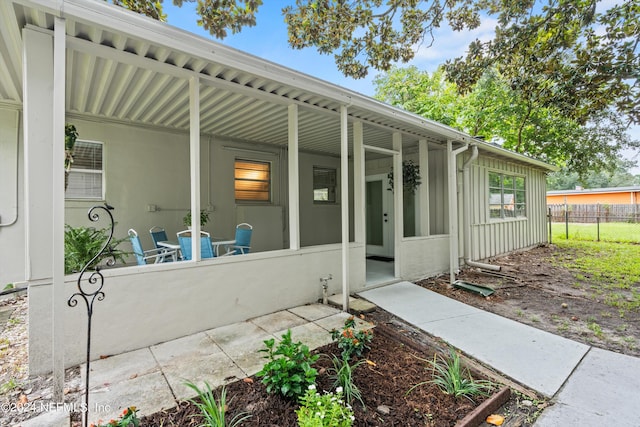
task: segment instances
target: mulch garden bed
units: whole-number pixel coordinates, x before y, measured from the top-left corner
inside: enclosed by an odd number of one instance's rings
[[[365,409],[358,401],[353,404],[355,419],[354,426],[454,426],[477,407],[485,398],[475,399],[475,403],[464,397],[455,398],[444,394],[437,386],[427,383],[419,386],[407,393],[416,384],[429,381],[432,377],[432,370],[423,359],[434,359],[434,350],[420,342],[414,341],[390,327],[378,324],[375,329],[370,351],[364,356],[373,363],[362,363],[353,373],[354,382],[361,391]],[[259,377],[252,377],[226,385],[229,419],[239,412],[246,412],[252,416],[241,425],[261,427],[294,427],[298,425],[295,411],[298,407],[297,403],[274,394],[268,394]],[[177,407],[147,416],[142,419],[141,426],[197,426],[202,422],[196,407],[188,402],[180,402]],[[319,390],[331,390],[332,382],[326,369],[332,365],[328,357],[321,357],[315,365],[319,372],[316,383]],[[339,355],[340,351],[335,343],[316,349],[316,353],[327,355]],[[473,379],[481,379],[480,375],[475,374]]]

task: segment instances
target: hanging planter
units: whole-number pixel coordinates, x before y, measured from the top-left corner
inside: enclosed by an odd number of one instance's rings
[[[67,123],[65,126],[65,159],[64,163],[65,173],[65,192],[68,186],[68,179],[71,166],[74,160],[74,156],[73,158],[75,144],[78,137],[78,133],[74,125]]]
[[[416,190],[421,183],[421,177],[419,171],[419,166],[415,164],[411,160],[403,161],[403,187],[404,191],[414,195]],[[393,166],[388,174],[389,190],[392,191],[394,190],[394,179]]]

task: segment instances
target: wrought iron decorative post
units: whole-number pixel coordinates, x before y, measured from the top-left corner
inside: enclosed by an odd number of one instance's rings
[[[96,300],[100,301],[104,299],[105,295],[102,290],[104,283],[104,278],[100,270],[100,266],[96,266],[89,276],[85,278],[85,273],[101,259],[107,258],[106,265],[110,266],[115,264],[116,260],[112,252],[110,244],[113,237],[115,224],[111,212],[114,208],[106,204],[102,205],[96,205],[89,209],[88,216],[90,221],[97,222],[100,218],[100,214],[96,211],[100,209],[107,213],[110,224],[109,236],[99,251],[82,269],[77,281],[77,285],[78,291],[71,295],[67,303],[71,307],[77,306],[80,299],[84,301],[87,309],[87,330],[86,363],[85,388],[82,422],[84,427],[87,427],[89,415],[89,383],[90,363],[91,333],[93,309],[93,305]],[[82,282],[86,282],[84,288]]]

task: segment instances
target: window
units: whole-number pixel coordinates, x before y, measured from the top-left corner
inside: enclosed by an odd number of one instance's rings
[[[489,172],[489,200],[490,218],[505,218],[524,217],[526,214],[526,202],[525,179],[526,178],[499,173]]]
[[[271,174],[271,164],[268,162],[263,162],[239,159],[235,160],[235,197],[236,201],[248,201],[269,202],[271,198],[271,188],[270,184]]]
[[[336,169],[317,167],[313,166],[313,190],[314,192],[313,197],[314,203],[336,203],[336,188],[337,174]]]
[[[104,200],[103,187],[103,144],[100,142],[94,142],[77,140],[74,147],[73,160],[68,176],[68,183],[65,195],[66,199],[85,199]]]

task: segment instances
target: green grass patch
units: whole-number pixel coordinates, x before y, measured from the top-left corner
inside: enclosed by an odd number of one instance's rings
[[[640,308],[640,263],[630,261],[640,259],[640,245],[627,243],[595,242],[575,240],[557,240],[555,244],[564,250],[554,257],[554,263],[568,269],[576,276],[584,279],[589,282],[590,286],[584,288],[593,299],[601,301],[610,306],[618,308],[622,318],[627,310],[636,310]]]
[[[615,242],[640,243],[640,223],[631,223],[617,222],[615,223],[600,223],[599,228],[600,241],[607,242]],[[568,223],[568,240],[574,240],[597,241],[598,235],[598,225],[595,223]],[[551,227],[552,233],[552,242],[556,243],[563,240],[567,240],[565,223],[559,222],[554,222]]]

